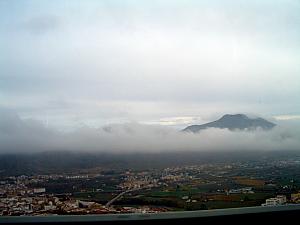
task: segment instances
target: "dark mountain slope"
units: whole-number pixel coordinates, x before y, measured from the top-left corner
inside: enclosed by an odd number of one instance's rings
[[[248,130],[259,128],[259,127],[265,130],[273,129],[272,128],[276,125],[262,118],[256,118],[254,119],[250,118],[243,114],[233,114],[235,115],[226,114],[218,120],[208,123],[200,125],[193,125],[186,127],[186,128],[182,130],[188,132],[193,132],[195,133],[208,128],[219,128],[224,129],[226,128],[230,130],[241,130],[250,129]]]

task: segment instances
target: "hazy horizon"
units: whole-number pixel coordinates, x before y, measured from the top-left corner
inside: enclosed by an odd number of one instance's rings
[[[278,151],[299,150],[300,140],[300,125],[283,122],[279,123],[271,130],[266,131],[259,129],[248,131],[231,131],[227,129],[212,128],[206,129],[198,133],[183,132],[172,127],[160,125],[152,125],[133,123],[112,124],[108,126],[97,128],[86,126],[77,129],[73,131],[64,132],[51,128],[46,127],[43,123],[30,119],[20,119],[16,114],[2,110],[0,113],[0,153],[18,153],[52,151],[60,151],[122,153],[180,152],[184,151],[187,152],[194,151],[198,152],[239,151]]]

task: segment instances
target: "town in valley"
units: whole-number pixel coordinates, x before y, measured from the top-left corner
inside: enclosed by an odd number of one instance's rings
[[[203,210],[226,208],[261,206],[267,207],[279,205],[300,203],[300,158],[291,157],[272,161],[268,161],[268,159],[245,162],[224,162],[191,164],[161,168],[149,168],[141,169],[96,167],[58,173],[8,175],[1,174],[0,185],[0,216],[38,215],[74,215],[120,213],[157,213],[170,211]]]

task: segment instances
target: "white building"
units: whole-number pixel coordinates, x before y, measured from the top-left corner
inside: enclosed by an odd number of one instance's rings
[[[287,201],[287,199],[285,195],[278,195],[275,197],[279,200],[280,204],[285,204]]]
[[[56,208],[56,206],[52,205],[45,205],[44,208],[44,210],[48,211],[51,210],[55,210]]]
[[[282,195],[278,195],[274,198],[270,198],[265,200],[267,201],[263,204],[261,205],[264,206],[273,206],[282,205],[286,203],[287,201],[286,196]]]
[[[246,187],[244,188],[234,189],[230,189],[228,193],[229,194],[233,194],[248,193],[254,193],[254,191],[252,191],[252,187]]]
[[[46,192],[45,188],[34,188],[33,192],[37,194],[41,193],[45,193]]]

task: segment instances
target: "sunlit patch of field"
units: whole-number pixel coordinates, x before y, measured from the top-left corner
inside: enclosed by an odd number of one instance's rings
[[[234,180],[237,184],[249,186],[261,187],[265,185],[265,181],[256,179],[252,179],[243,177],[235,177]]]

